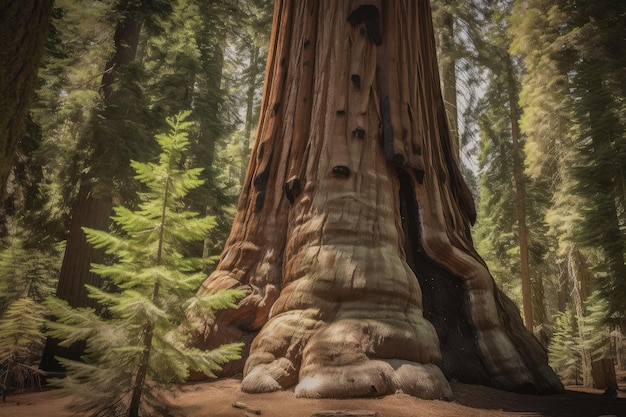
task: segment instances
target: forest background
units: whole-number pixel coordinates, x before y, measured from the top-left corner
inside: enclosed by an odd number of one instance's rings
[[[0,214],[0,352],[16,352],[0,358],[2,376],[18,362],[26,369],[34,369],[52,347],[44,332],[45,298],[55,294],[75,307],[94,306],[83,285],[103,283],[90,269],[90,264],[112,262],[111,256],[90,246],[80,228],[109,229],[112,206],[136,207],[141,184],[135,179],[130,161],[151,162],[160,155],[154,136],[168,129],[166,118],[189,110],[189,145],[180,164],[185,169],[202,168],[203,184],[185,197],[185,208],[214,218],[215,225],[201,242],[184,244],[185,255],[212,259],[219,256],[232,222],[258,120],[273,2],[266,0],[203,1],[199,0],[56,0],[34,93],[6,186]],[[550,362],[564,382],[593,386],[592,364],[609,360],[622,369],[626,366],[623,336],[626,330],[626,50],[626,4],[619,1],[557,0],[548,2],[537,0],[432,0],[443,90],[460,162],[478,205],[478,219],[473,229],[474,243],[500,287],[520,306],[525,323],[550,351]],[[210,263],[202,272],[211,273]]]

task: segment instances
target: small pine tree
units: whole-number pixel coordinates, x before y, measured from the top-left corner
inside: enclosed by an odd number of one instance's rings
[[[556,317],[553,332],[553,336],[549,348],[549,360],[550,364],[565,384],[579,384],[582,380],[582,371],[581,346],[580,339],[572,310],[569,305],[565,311],[558,313]]]
[[[6,221],[8,234],[4,240],[4,249],[0,250],[0,385],[4,398],[8,391],[15,389],[32,388],[39,385],[39,371],[34,364],[39,360],[45,339],[44,328],[46,310],[41,302],[54,292],[54,271],[59,269],[61,246],[57,245],[51,247],[35,249],[25,247],[30,236],[20,224],[20,219],[10,218]]]
[[[609,301],[601,295],[599,291],[594,291],[591,295],[585,302],[585,309],[587,313],[583,320],[584,326],[584,339],[583,344],[591,353],[592,360],[595,361],[602,359],[614,359],[616,350],[617,335],[615,329],[622,317],[614,315],[610,317],[610,308]]]
[[[223,364],[240,357],[241,344],[228,344],[211,351],[204,351],[188,347],[187,338],[180,328],[189,309],[198,307],[216,309],[234,307],[240,292],[235,290],[221,291],[208,297],[193,296],[205,276],[197,271],[202,270],[202,260],[185,258],[181,252],[184,243],[203,239],[214,224],[215,220],[184,210],[182,199],[187,193],[203,183],[198,179],[201,169],[181,169],[182,157],[188,145],[187,132],[192,123],[184,121],[189,112],[167,119],[171,132],[155,136],[162,150],[158,163],[131,162],[138,180],[148,189],[139,195],[140,203],[136,212],[118,206],[112,218],[122,231],[120,235],[85,228],[88,241],[97,248],[101,248],[118,260],[110,265],[92,265],[93,271],[110,281],[115,290],[111,292],[89,286],[90,297],[95,298],[104,310],[100,316],[91,308],[73,309],[60,299],[51,299],[47,304],[58,320],[50,324],[52,337],[62,339],[65,346],[83,340],[87,343],[83,362],[60,360],[68,371],[67,377],[57,382],[65,394],[76,397],[72,408],[83,411],[87,410],[98,416],[130,416],[163,415],[168,405],[154,390],[167,384],[184,382],[192,369],[210,376]]]
[[[7,228],[8,234],[5,238],[3,244],[3,248],[0,252],[0,316],[1,318],[12,302],[22,297],[30,296],[33,291],[37,291],[37,280],[29,273],[33,262],[31,262],[33,253],[24,247],[24,231],[15,219],[9,218],[7,222]]]
[[[0,387],[2,391],[4,400],[9,390],[14,389],[21,389],[25,387],[33,387],[39,385],[39,371],[33,364],[39,359],[46,338],[43,329],[46,311],[44,306],[29,297],[21,297],[10,304],[0,320]]]

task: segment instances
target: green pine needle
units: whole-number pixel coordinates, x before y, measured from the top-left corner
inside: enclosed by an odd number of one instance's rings
[[[83,362],[61,361],[68,370],[68,377],[56,383],[77,399],[73,408],[98,412],[111,407],[129,404],[128,398],[138,386],[142,393],[142,409],[150,409],[159,406],[160,397],[152,392],[161,384],[180,383],[185,381],[191,370],[211,376],[225,363],[240,358],[241,344],[224,345],[208,352],[189,347],[188,336],[181,331],[189,310],[213,311],[226,308],[236,308],[236,301],[244,294],[234,289],[199,298],[195,293],[205,276],[200,271],[207,261],[186,257],[182,249],[184,243],[204,239],[216,223],[212,217],[201,217],[184,209],[182,202],[187,193],[201,185],[199,169],[181,169],[180,162],[188,146],[187,131],[193,123],[185,121],[188,112],[167,120],[171,132],[155,136],[162,150],[158,164],[133,161],[136,178],[146,186],[146,191],[139,194],[140,201],[137,211],[118,206],[112,219],[119,226],[120,234],[83,228],[89,243],[114,257],[117,261],[111,265],[101,264],[92,265],[92,271],[109,280],[115,291],[88,286],[89,296],[97,300],[105,312],[101,317],[92,309],[77,309],[58,299],[50,299],[46,305],[58,319],[49,323],[50,335],[63,340],[65,346],[83,340],[87,343]],[[139,380],[137,375],[145,372],[146,380]]]

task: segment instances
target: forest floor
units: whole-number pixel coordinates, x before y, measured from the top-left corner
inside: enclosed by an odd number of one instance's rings
[[[290,391],[261,394],[245,394],[239,388],[239,379],[222,379],[210,382],[189,384],[183,387],[179,392],[166,394],[181,410],[185,417],[252,417],[256,415],[255,410],[260,411],[262,417],[309,417],[326,411],[326,415],[393,417],[483,417],[510,416],[589,417],[607,416],[626,417],[626,372],[619,372],[618,377],[618,398],[610,398],[603,395],[602,391],[573,386],[568,386],[565,394],[540,396],[509,393],[482,386],[452,383],[455,400],[451,402],[422,400],[403,394],[398,394],[372,399],[352,399],[342,400],[320,399],[299,399]],[[69,417],[75,415],[65,409],[71,398],[58,398],[53,390],[10,395],[5,402],[0,402],[0,417]],[[248,406],[249,410],[233,407],[235,402],[240,406]]]

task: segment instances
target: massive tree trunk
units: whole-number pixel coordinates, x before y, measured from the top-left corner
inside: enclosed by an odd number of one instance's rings
[[[0,56],[0,111],[0,201],[4,199],[6,182],[13,163],[13,159],[17,145],[23,133],[26,119],[26,113],[36,82],[39,65],[41,59],[48,30],[54,1],[48,0],[22,0],[20,1],[3,1],[0,5]]]
[[[562,391],[562,385],[547,364],[546,352],[523,325],[515,305],[498,290],[484,263],[473,248],[469,227],[475,216],[473,202],[454,157],[438,76],[430,8],[428,0],[350,1],[276,1],[259,129],[234,225],[217,269],[203,284],[200,294],[237,286],[247,292],[238,309],[219,312],[214,320],[201,321],[196,344],[205,349],[228,340],[247,341],[242,389],[248,392],[265,392],[294,386],[298,397],[344,397],[381,395],[398,391],[426,398],[450,398],[449,378],[506,389],[542,393]],[[238,362],[224,372],[236,372],[243,364]]]

